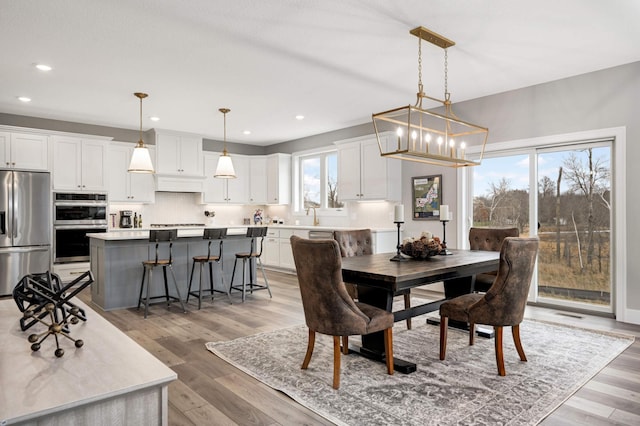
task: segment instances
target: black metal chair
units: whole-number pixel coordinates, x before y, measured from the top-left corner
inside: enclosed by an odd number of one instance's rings
[[[155,255],[153,260],[146,260],[142,262],[143,268],[143,273],[140,290],[138,307],[138,310],[143,303],[145,307],[144,317],[146,320],[148,313],[148,308],[154,299],[164,299],[167,304],[167,308],[170,308],[172,301],[178,301],[182,308],[183,312],[187,313],[180,294],[172,264],[173,263],[172,252],[173,242],[177,237],[177,229],[162,230],[149,230],[149,243],[155,243]],[[150,288],[153,282],[152,275],[153,269],[157,267],[162,267],[164,280],[164,295],[150,296]],[[170,269],[177,295],[177,297],[169,295],[167,273],[167,267]],[[168,243],[168,258],[159,258],[159,250],[162,243]],[[145,297],[142,296],[145,288],[145,277],[148,274]]]
[[[193,296],[198,298],[198,309],[201,309],[201,304],[204,293],[210,296],[213,301],[215,292],[226,293],[231,304],[230,292],[225,282],[223,270],[223,240],[227,234],[227,228],[206,228],[203,233],[203,239],[208,241],[207,252],[206,256],[194,256],[192,265],[186,302],[189,302],[189,296]],[[215,289],[213,278],[213,263],[220,264],[220,275],[222,284],[224,291]],[[202,276],[203,278],[203,268],[206,263],[209,267],[209,289],[203,289]],[[199,264],[199,286],[197,291],[192,291],[192,284],[196,264]],[[217,255],[212,255],[211,250],[211,246],[214,240],[219,240],[219,249]]]
[[[235,260],[232,274],[230,290],[242,291],[242,301],[245,302],[247,287],[250,293],[254,291],[267,289],[270,297],[272,296],[267,278],[261,260],[264,239],[267,233],[267,227],[248,227],[246,237],[250,239],[250,252],[240,252],[235,254]],[[234,286],[234,281],[238,260],[242,261],[242,284],[239,286]],[[255,269],[257,273],[257,267],[261,270],[265,283],[264,285],[257,283],[257,278],[254,283],[253,271]],[[248,265],[249,271],[249,282],[246,282],[245,273]],[[256,249],[256,244],[258,239],[260,239],[260,247],[258,252]]]

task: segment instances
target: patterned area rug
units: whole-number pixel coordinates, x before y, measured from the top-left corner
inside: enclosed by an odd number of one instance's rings
[[[317,334],[315,348],[308,370],[300,370],[307,343],[307,327],[300,326],[256,335],[225,342],[209,342],[206,346],[213,353],[273,388],[282,391],[301,404],[339,425],[536,425],[633,342],[633,337],[596,332],[528,320],[521,324],[521,339],[529,362],[520,362],[508,328],[504,335],[504,352],[507,377],[497,376],[493,339],[476,338],[475,346],[468,346],[468,333],[450,329],[446,361],[439,361],[439,327],[414,321],[414,330],[408,330],[399,322],[394,328],[394,355],[418,363],[418,371],[408,375],[396,372],[393,376],[386,375],[385,366],[354,354],[342,357],[341,387],[338,391],[332,390],[332,337]],[[351,337],[350,342],[359,343],[358,337]]]

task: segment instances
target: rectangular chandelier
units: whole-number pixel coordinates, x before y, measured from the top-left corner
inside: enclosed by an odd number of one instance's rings
[[[455,43],[423,27],[418,27],[409,32],[419,38],[419,44],[423,40],[427,41],[445,50],[445,99],[441,100],[425,95],[423,91],[422,80],[421,43],[419,47],[419,81],[416,105],[403,106],[379,113],[371,114],[381,156],[456,168],[480,165],[488,136],[488,128],[462,120],[453,113],[447,89],[447,63],[446,49]],[[445,107],[435,110],[428,110],[422,107],[423,98],[441,103]],[[481,152],[477,161],[466,159],[466,150],[474,146],[474,152]],[[394,144],[386,142],[389,135],[393,135]]]

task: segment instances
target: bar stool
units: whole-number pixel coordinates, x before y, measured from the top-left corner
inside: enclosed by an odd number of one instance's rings
[[[201,304],[204,291],[209,294],[213,301],[215,292],[226,293],[229,299],[232,304],[230,292],[226,285],[222,266],[223,250],[223,240],[227,234],[227,228],[206,228],[203,233],[203,239],[208,241],[207,256],[194,256],[190,277],[186,302],[188,303],[190,295],[198,298],[198,309],[201,309]],[[223,287],[225,291],[215,289],[213,279],[213,264],[214,262],[220,265],[220,274]],[[209,278],[210,284],[209,289],[203,289],[202,277],[203,275],[203,268],[206,263],[209,267]],[[191,291],[194,273],[196,264],[199,264],[199,287],[197,291]],[[211,246],[214,240],[220,240],[218,255],[211,255]]]
[[[152,300],[157,299],[165,299],[168,309],[171,305],[171,301],[178,301],[182,308],[183,312],[187,313],[185,307],[182,301],[172,265],[172,241],[177,238],[177,230],[173,229],[164,230],[149,230],[149,243],[155,243],[155,258],[151,260],[142,261],[143,269],[143,273],[139,297],[138,310],[142,302],[145,306],[144,318],[146,319],[148,314],[148,308]],[[150,287],[153,282],[152,275],[153,269],[158,266],[162,267],[163,271],[165,294],[157,296],[150,296]],[[177,297],[169,295],[167,275],[167,266],[170,270],[172,275]],[[161,243],[169,243],[168,247],[169,255],[169,259],[163,259],[159,258],[159,248]],[[143,291],[145,287],[145,278],[148,270],[148,275],[146,287],[146,297],[142,297]]]
[[[267,232],[267,227],[248,227],[246,237],[251,238],[249,252],[244,252],[236,253],[230,288],[232,290],[242,291],[242,300],[244,303],[246,292],[248,287],[250,292],[267,289],[271,298],[272,297],[267,278],[260,258],[263,250],[263,242]],[[242,286],[233,286],[237,264],[240,259],[242,262]],[[261,271],[266,285],[259,284],[253,280],[253,270],[259,267]],[[249,282],[247,283],[245,279],[245,271],[248,265],[249,271]],[[256,252],[256,241],[260,237],[260,250]]]

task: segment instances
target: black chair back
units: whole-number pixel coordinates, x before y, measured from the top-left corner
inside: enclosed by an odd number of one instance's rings
[[[169,242],[169,264],[172,264],[172,242],[177,239],[177,229],[170,229],[154,230],[149,230],[149,242],[155,243],[155,264],[158,264],[159,258],[159,244],[165,242]]]
[[[211,245],[214,240],[220,240],[219,247],[219,252],[218,256],[220,261],[222,259],[223,249],[223,240],[227,235],[227,228],[205,228],[203,235],[203,239],[209,240],[208,247],[207,255],[207,259],[211,259]]]
[[[260,257],[263,249],[263,243],[264,239],[267,234],[268,227],[248,227],[247,230],[246,237],[251,238],[251,245],[250,249],[251,253],[257,253],[255,257]],[[256,244],[256,239],[260,237],[260,251],[255,250]]]

